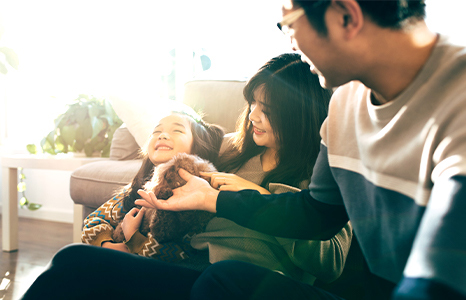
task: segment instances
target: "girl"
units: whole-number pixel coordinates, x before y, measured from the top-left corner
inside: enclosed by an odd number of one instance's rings
[[[224,132],[220,127],[206,124],[202,121],[196,121],[194,117],[184,112],[175,112],[161,119],[159,123],[155,128],[142,153],[143,161],[140,169],[130,184],[85,219],[82,237],[84,243],[125,252],[136,253],[143,256],[157,258],[164,260],[174,261],[181,260],[186,257],[186,252],[190,249],[189,245],[172,243],[159,244],[154,238],[143,236],[138,230],[143,216],[135,206],[134,200],[139,197],[137,192],[152,176],[154,167],[171,159],[177,153],[195,154],[214,163],[216,162]],[[122,228],[127,242],[123,243],[113,243],[112,234],[114,229],[123,218]]]
[[[262,193],[296,192],[307,187],[319,149],[320,139],[319,128],[326,117],[331,91],[321,88],[317,76],[311,73],[307,64],[302,62],[299,54],[282,54],[266,63],[249,81],[244,90],[244,95],[248,104],[238,122],[237,132],[220,158],[218,169],[225,172],[231,172],[235,174],[222,173],[202,174],[211,176],[211,185],[220,190],[236,191],[244,189],[255,189]],[[251,263],[277,271],[312,285],[317,277],[327,283],[339,277],[343,269],[351,242],[352,230],[350,223],[330,241],[294,240],[274,237],[247,229],[223,218],[214,218],[207,226],[206,232],[193,236],[190,245],[199,250],[209,250],[210,263],[227,260],[238,260]],[[141,192],[142,197],[149,199],[146,194]]]

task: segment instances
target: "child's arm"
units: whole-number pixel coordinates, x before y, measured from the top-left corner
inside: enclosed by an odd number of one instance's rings
[[[83,243],[89,244],[97,246],[102,246],[106,242],[113,242],[112,234],[119,221],[124,218],[125,214],[122,203],[123,192],[106,202],[84,220],[84,226],[81,239]]]
[[[168,262],[175,262],[180,261],[189,257],[188,253],[195,250],[190,246],[191,235],[186,235],[181,242],[168,242],[160,243],[152,237],[149,232],[148,237],[144,236],[137,230],[126,243],[125,243],[131,253],[134,253],[139,255],[156,259]]]

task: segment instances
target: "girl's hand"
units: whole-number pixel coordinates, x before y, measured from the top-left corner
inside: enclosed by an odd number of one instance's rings
[[[217,172],[199,172],[202,176],[211,178],[211,185],[212,187],[221,191],[237,191],[247,189],[257,190],[262,194],[270,194],[270,192],[264,188],[240,177],[234,174],[225,173]]]
[[[126,214],[121,224],[122,228],[126,241],[129,241],[132,235],[139,229],[144,213],[145,208],[144,207],[140,209],[134,207]]]
[[[103,242],[105,243],[102,244],[102,248],[114,249],[115,250],[123,252],[130,253],[128,247],[123,243]]]
[[[186,185],[173,190],[173,196],[166,200],[158,200],[155,196],[153,192],[146,192],[140,189],[138,193],[144,200],[136,200],[135,204],[145,207],[163,210],[179,211],[190,210],[203,210],[216,213],[216,207],[217,197],[219,192],[211,187],[209,183],[203,179],[195,176],[180,168],[179,173],[182,178],[187,181]]]

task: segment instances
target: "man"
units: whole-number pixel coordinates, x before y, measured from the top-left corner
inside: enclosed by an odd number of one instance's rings
[[[405,1],[325,0],[321,1],[285,0],[283,7],[283,21],[278,25],[290,38],[294,49],[302,52],[303,59],[319,77],[322,85],[328,88],[339,87],[332,98],[327,119],[321,128],[322,146],[308,190],[295,194],[265,195],[249,190],[231,192],[229,185],[214,191],[205,181],[181,171],[188,184],[178,189],[169,201],[158,201],[151,195],[140,193],[148,203],[137,203],[160,209],[178,210],[199,209],[216,212],[218,216],[230,219],[243,226],[276,236],[307,239],[330,239],[350,219],[371,272],[397,285],[393,299],[466,299],[466,240],[462,231],[466,226],[466,61],[466,49],[450,44],[446,38],[429,31],[424,21],[425,5],[423,0]],[[210,267],[197,281],[191,294],[195,299],[264,299],[269,298],[340,299],[313,287],[304,285],[271,271],[240,262],[221,262]]]

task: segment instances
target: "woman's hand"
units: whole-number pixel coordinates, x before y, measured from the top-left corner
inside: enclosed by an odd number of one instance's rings
[[[139,229],[144,213],[145,208],[144,207],[140,209],[134,207],[126,214],[121,224],[122,228],[125,238],[126,241],[129,241],[132,235]]]
[[[208,182],[201,178],[194,176],[183,169],[179,169],[179,173],[182,178],[187,181],[186,185],[173,190],[173,196],[166,200],[158,200],[153,192],[146,192],[140,189],[138,193],[144,200],[136,200],[134,204],[149,208],[153,208],[163,210],[179,211],[190,210],[203,210],[216,213],[216,206],[218,191],[212,188]]]
[[[123,243],[103,242],[105,243],[102,244],[102,248],[114,249],[115,250],[123,252],[130,253],[128,247]]]
[[[201,176],[207,177],[211,177],[211,185],[212,187],[221,191],[237,191],[247,189],[257,190],[262,194],[270,194],[270,192],[264,188],[240,177],[234,174],[217,172],[200,172]]]

